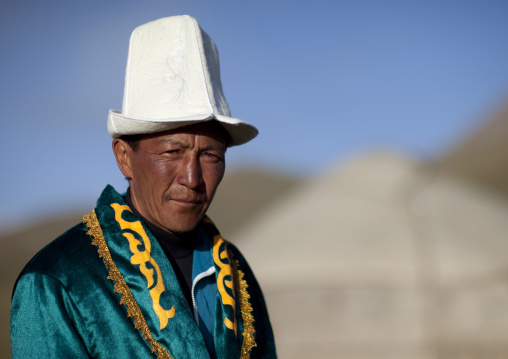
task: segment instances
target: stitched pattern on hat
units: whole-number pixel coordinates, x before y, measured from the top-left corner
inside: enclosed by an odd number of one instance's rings
[[[173,91],[170,91],[170,96],[163,100],[161,104],[169,103],[171,105],[175,105],[180,107],[185,104],[190,105],[194,105],[189,94],[187,81],[191,79],[191,75],[187,68],[187,59],[184,51],[185,45],[185,30],[179,28],[177,36],[173,44],[173,49],[169,57],[167,58],[166,63],[169,69],[170,73],[163,77],[163,81],[171,84],[177,88]]]

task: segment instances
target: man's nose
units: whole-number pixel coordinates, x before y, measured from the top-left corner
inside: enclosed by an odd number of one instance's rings
[[[179,177],[179,182],[184,185],[190,188],[196,188],[202,184],[202,174],[200,161],[198,156],[188,156],[183,162]]]

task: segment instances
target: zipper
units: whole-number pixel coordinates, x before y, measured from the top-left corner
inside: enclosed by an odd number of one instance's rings
[[[194,279],[193,282],[191,292],[192,303],[193,307],[194,315],[195,320],[199,328],[199,323],[198,310],[195,299],[194,293],[195,287],[199,281],[203,278],[215,273],[215,267],[213,266],[207,270],[198,274]]]

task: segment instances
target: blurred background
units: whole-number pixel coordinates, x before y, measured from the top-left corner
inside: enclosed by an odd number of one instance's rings
[[[9,357],[9,305],[14,280],[27,261],[43,246],[90,212],[106,183],[123,193],[127,185],[115,164],[106,127],[108,109],[121,109],[129,34],[138,25],[164,16],[192,14],[219,47],[224,91],[234,116],[256,125],[261,133],[252,143],[228,150],[228,171],[209,213],[226,237],[240,247],[254,269],[267,298],[280,358],[322,358],[375,359],[508,358],[508,28],[508,1],[474,1],[290,1],[126,1],[0,0],[0,103],[2,128],[0,146],[0,242],[4,248],[0,253],[0,357]]]

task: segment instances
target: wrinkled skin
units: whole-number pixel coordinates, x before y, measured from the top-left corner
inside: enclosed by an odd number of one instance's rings
[[[204,216],[214,196],[216,190],[223,177],[225,169],[225,156],[227,135],[220,125],[214,122],[206,122],[145,136],[140,140],[138,149],[134,151],[127,142],[118,138],[113,140],[113,150],[119,167],[124,176],[129,179],[132,199],[133,204],[143,217],[159,227],[175,234],[182,234],[193,230]]]

